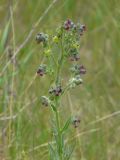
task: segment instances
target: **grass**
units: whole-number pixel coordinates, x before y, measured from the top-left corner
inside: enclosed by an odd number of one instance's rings
[[[76,130],[71,127],[69,130],[70,137],[69,142],[73,144],[75,139],[77,143],[76,148],[72,158],[72,160],[113,160],[111,159],[120,160],[120,137],[119,133],[120,129],[119,125],[120,123],[120,71],[120,50],[119,52],[120,34],[119,30],[120,28],[120,2],[117,0],[95,0],[97,1],[81,0],[77,1],[71,0],[62,0],[55,3],[53,6],[35,29],[29,40],[25,45],[18,53],[16,57],[16,62],[12,63],[11,62],[0,77],[0,159],[3,160],[43,160],[48,159],[48,149],[47,144],[52,138],[51,132],[50,113],[48,109],[41,108],[40,100],[40,96],[46,93],[49,83],[46,79],[41,80],[35,76],[36,69],[43,59],[42,56],[42,52],[35,42],[35,35],[40,31],[50,32],[63,21],[67,18],[71,18],[75,21],[80,20],[87,25],[87,32],[83,38],[80,52],[82,61],[85,65],[86,63],[87,73],[84,79],[84,85],[63,98],[65,105],[63,109],[64,114],[63,121],[71,114],[73,115],[77,114],[80,115],[81,121],[80,127]],[[30,1],[18,0],[8,4],[8,1],[0,0],[0,17],[1,21],[0,28],[0,71],[2,74],[2,71],[10,59],[10,49],[12,49],[12,54],[23,43],[35,23],[43,13],[52,1],[48,0],[43,1],[41,0]],[[64,74],[66,79],[67,74],[66,69]],[[11,4],[11,12],[9,8]],[[9,46],[9,52],[7,51]],[[44,86],[41,89],[40,86]]]

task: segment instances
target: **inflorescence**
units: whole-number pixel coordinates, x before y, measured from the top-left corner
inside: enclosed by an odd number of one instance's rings
[[[86,30],[86,26],[82,24],[78,23],[76,24],[72,21],[69,19],[68,19],[57,29],[55,35],[53,36],[48,36],[48,34],[42,33],[43,32],[37,34],[36,37],[36,42],[39,44],[43,44],[43,48],[44,50],[43,52],[46,57],[46,58],[53,59],[52,63],[54,63],[55,62],[57,66],[55,67],[50,67],[54,65],[48,64],[41,64],[38,69],[36,74],[42,77],[42,76],[50,73],[49,71],[53,70],[52,75],[55,77],[57,75],[59,80],[56,84],[56,80],[54,80],[54,84],[51,84],[51,86],[48,92],[49,93],[48,97],[44,96],[41,97],[42,104],[45,106],[48,106],[52,104],[53,103],[54,105],[54,101],[56,96],[58,97],[62,95],[62,94],[65,90],[65,88],[69,89],[83,83],[82,77],[80,77],[86,73],[86,69],[83,65],[78,63],[78,62],[80,59],[80,53],[79,55],[80,49],[80,39],[83,35]],[[72,76],[73,77],[69,79],[65,86],[60,85],[61,83],[61,76],[59,71],[62,66],[62,61],[67,61],[68,58],[72,63],[72,67],[71,65],[70,69]],[[54,45],[55,47],[57,46],[61,53],[57,55],[58,57],[56,60],[54,57]],[[74,126],[77,127],[79,122],[80,121],[74,121]],[[61,46],[62,48],[59,47]],[[61,56],[59,55],[62,54]]]

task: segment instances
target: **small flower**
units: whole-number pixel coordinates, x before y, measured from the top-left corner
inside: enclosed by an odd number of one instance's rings
[[[56,86],[58,87],[52,88],[48,91],[50,92],[48,93],[52,94],[56,96],[59,96],[62,92],[62,90],[61,85]]]
[[[49,98],[45,96],[42,96],[41,99],[42,105],[47,106],[45,107],[49,106],[50,102]]]
[[[86,26],[84,25],[77,25],[79,26],[78,29],[80,35],[81,37],[86,30]]]
[[[64,24],[63,28],[66,30],[70,30],[72,28],[76,28],[75,24],[69,19],[68,20],[64,22]]]
[[[80,119],[77,117],[76,116],[73,120],[72,125],[73,123],[74,128],[77,128],[78,127],[80,123]]]
[[[42,43],[40,42],[46,43],[48,40],[48,35],[43,33],[39,33],[36,35],[36,39],[37,43]]]
[[[44,76],[42,75],[46,74],[46,65],[42,64],[43,65],[40,65],[37,71],[37,74],[41,76]]]
[[[69,52],[69,56],[71,61],[78,61],[80,58],[78,53],[77,48],[71,48]]]
[[[77,65],[73,65],[73,68],[72,66],[71,71],[77,75],[81,74],[85,74],[86,72],[86,70],[84,66],[82,65],[75,64]]]
[[[86,72],[86,70],[84,66],[82,64],[79,68],[80,72],[80,74],[85,74]]]
[[[79,54],[74,54],[70,56],[70,60],[73,61],[77,61],[81,58],[77,55]]]
[[[85,25],[81,25],[80,27],[81,31],[86,31],[86,26]]]

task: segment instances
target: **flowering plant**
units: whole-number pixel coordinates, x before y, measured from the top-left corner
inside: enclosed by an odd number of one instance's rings
[[[72,123],[76,129],[81,120],[77,119],[72,120],[71,116],[68,120],[67,120],[63,126],[61,126],[59,113],[60,103],[62,95],[72,88],[82,84],[83,80],[81,79],[82,75],[86,73],[86,70],[84,66],[80,64],[78,64],[78,60],[80,59],[79,55],[80,41],[81,37],[86,30],[86,26],[79,23],[75,24],[70,20],[66,20],[56,31],[54,36],[48,36],[47,34],[41,33],[37,34],[36,39],[37,43],[43,45],[44,54],[47,60],[47,64],[41,64],[38,69],[37,72],[38,76],[43,77],[43,76],[48,74],[52,76],[50,87],[48,92],[48,96],[43,96],[41,97],[41,101],[42,105],[47,107],[49,106],[53,114],[54,120],[54,125],[53,134],[55,142],[55,144],[49,144],[50,158],[52,160],[69,160],[71,157],[72,151],[68,151],[68,147],[67,147],[64,139],[64,135],[72,121]],[[71,66],[70,70],[71,72],[72,78],[70,78],[68,82],[65,83],[65,85],[62,85],[62,73],[63,65],[67,60],[71,61]],[[60,53],[57,52],[59,51]]]

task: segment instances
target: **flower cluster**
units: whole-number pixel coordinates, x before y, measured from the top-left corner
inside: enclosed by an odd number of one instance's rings
[[[60,96],[61,92],[62,94],[62,89],[61,85],[59,85],[55,87],[50,89],[49,92],[51,94],[56,96]]]
[[[72,72],[76,74],[74,75],[79,75],[87,73],[86,72],[86,70],[84,66],[82,65],[76,64],[72,66],[71,69]]]
[[[80,59],[79,54],[76,48],[71,48],[70,51],[69,56],[70,54],[70,60],[73,61],[78,61]]]
[[[83,80],[81,79],[81,75],[86,73],[86,70],[84,66],[82,65],[76,64],[72,66],[70,70],[71,70],[71,71],[74,75],[74,77],[70,79],[68,85],[71,87],[69,88],[73,88],[77,85],[79,85],[83,83]]]
[[[84,25],[80,25],[79,23],[78,27],[79,25],[79,31],[81,37],[86,30],[86,26]]]
[[[65,21],[63,27],[63,28],[68,31],[68,30],[72,29],[76,29],[76,25],[69,19]]]
[[[78,23],[76,24],[72,21],[69,19],[65,21],[63,27],[64,29],[68,31],[72,30],[79,31],[79,34],[81,37],[86,30],[86,26],[83,24]]]
[[[43,52],[46,57],[50,57],[53,56],[52,49],[52,47],[47,44],[54,43],[52,44],[56,43],[56,45],[59,45],[59,42],[63,40],[64,40],[64,60],[66,56],[67,57],[71,60],[69,61],[77,62],[80,58],[79,53],[79,49],[80,45],[79,44],[80,40],[80,36],[86,31],[86,26],[82,24],[78,23],[76,24],[72,21],[69,19],[65,21],[63,25],[58,28],[56,32],[56,35],[53,36],[51,42],[50,37],[48,40],[48,35],[42,32],[37,34],[36,36],[36,40],[38,44],[42,42],[44,47],[45,45],[45,48]],[[86,73],[86,70],[84,66],[75,63],[70,69],[72,72],[74,76],[70,79],[68,83],[70,87],[74,87],[77,85],[82,84],[83,80],[81,79],[81,75]],[[54,68],[50,68],[50,66],[47,67],[47,66],[43,64],[41,65],[40,65],[37,71],[37,75],[42,76],[49,72],[51,72],[50,76],[51,75],[53,75],[56,71],[55,72]],[[49,91],[49,93],[53,96],[60,96],[63,90],[61,86],[61,85],[56,84],[56,87],[52,87]],[[44,102],[45,101],[41,102],[44,103]],[[49,43],[48,41],[49,39]],[[60,81],[59,83],[61,83]]]
[[[68,31],[64,34],[65,40],[68,43],[65,43],[65,48],[66,56],[72,61],[78,61],[80,59],[79,52],[80,44],[79,46],[80,39],[80,35],[81,37],[86,30],[86,26],[82,24],[78,23],[76,24],[72,21],[69,19],[65,21],[63,27],[65,31]]]
[[[48,39],[48,35],[43,33],[38,33],[36,36],[36,41],[39,45],[39,43],[43,43],[44,47],[47,43]]]

